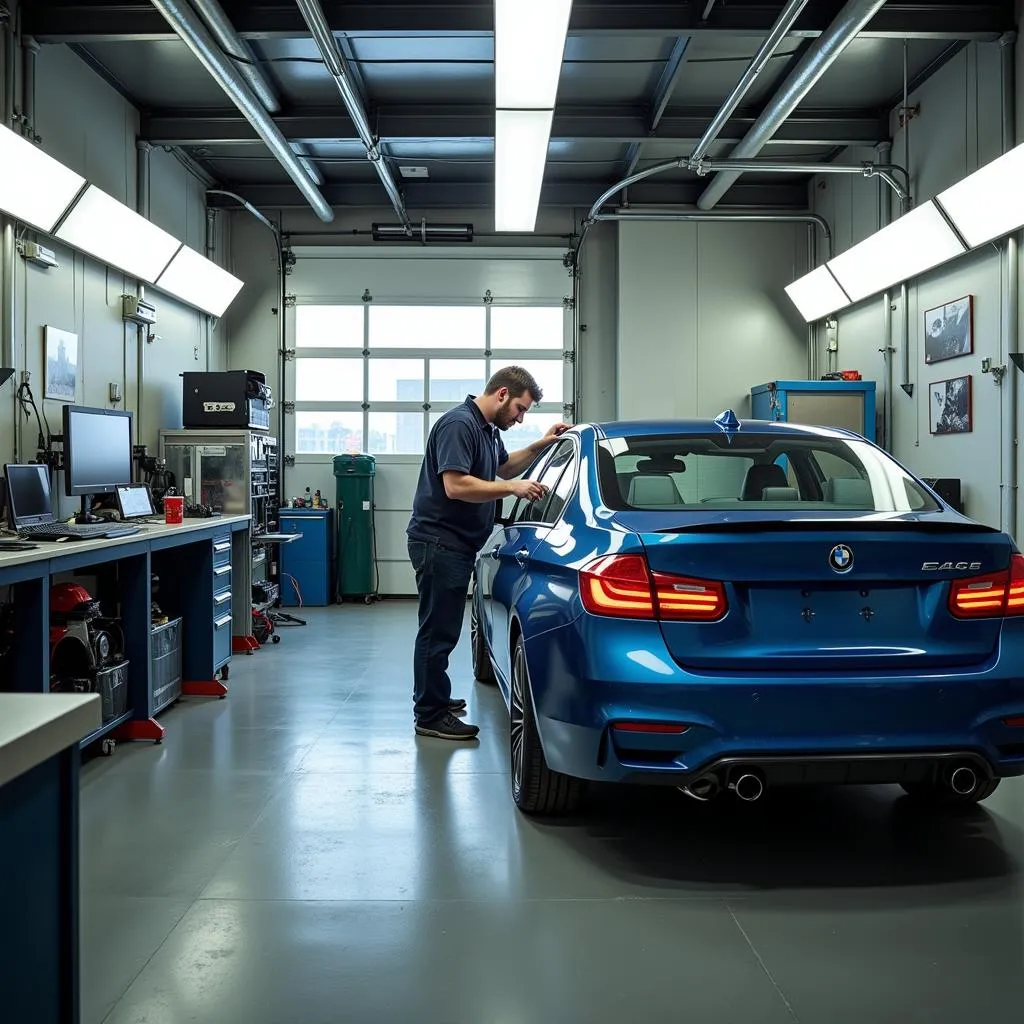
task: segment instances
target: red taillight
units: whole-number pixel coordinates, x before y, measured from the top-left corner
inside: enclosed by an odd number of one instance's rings
[[[601,558],[580,572],[581,595],[584,606],[592,614],[615,617],[683,621],[716,621],[725,614],[727,607],[724,585],[720,582],[699,580],[658,572],[650,573],[645,557],[638,555],[618,555]]]
[[[999,617],[1024,615],[1024,555],[1013,554],[1009,569],[978,577],[954,581],[950,589],[949,606],[952,615],[960,619]]]
[[[1015,728],[1024,728],[1024,715],[1019,716],[1015,716],[1003,719],[1003,724],[1008,727]]]

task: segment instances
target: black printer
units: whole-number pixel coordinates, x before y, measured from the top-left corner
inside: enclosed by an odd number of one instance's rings
[[[233,370],[216,372],[183,372],[183,427],[187,429],[251,429],[270,430],[270,410],[273,406],[272,391],[266,382],[266,375],[256,370]]]

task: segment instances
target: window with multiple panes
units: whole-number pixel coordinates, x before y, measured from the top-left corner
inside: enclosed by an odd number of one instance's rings
[[[295,370],[294,385],[296,455],[333,454],[357,449],[377,456],[422,454],[429,430],[443,413],[463,401],[467,394],[480,394],[489,375],[503,366],[516,363],[532,372],[543,392],[542,402],[503,436],[509,451],[521,448],[543,435],[553,423],[565,420],[572,393],[566,357],[566,313],[562,305],[402,305],[377,303],[332,305],[297,304],[294,323]]]

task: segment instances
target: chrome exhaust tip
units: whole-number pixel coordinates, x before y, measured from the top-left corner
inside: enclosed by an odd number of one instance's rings
[[[765,787],[763,779],[759,774],[752,772],[742,772],[730,786],[735,792],[738,798],[746,802],[755,802],[763,795]]]
[[[718,777],[712,773],[697,778],[691,785],[678,787],[682,793],[700,802],[708,802],[718,795],[721,787]]]
[[[951,773],[949,784],[954,793],[961,796],[967,796],[974,792],[979,782],[977,774],[973,768],[965,766],[960,766]]]

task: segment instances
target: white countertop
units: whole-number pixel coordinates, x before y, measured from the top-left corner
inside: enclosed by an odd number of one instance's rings
[[[0,786],[49,759],[61,751],[77,744],[102,725],[101,702],[99,694],[70,694],[48,693],[36,694],[0,693]]]
[[[37,548],[19,551],[0,551],[0,568],[46,560],[52,558],[94,551],[109,551],[121,546],[147,540],[154,540],[170,535],[179,535],[219,526],[224,526],[241,522],[249,522],[251,517],[246,515],[185,519],[181,524],[169,525],[163,523],[141,524],[137,533],[122,537],[81,540],[75,539],[52,541],[39,540]],[[23,540],[7,534],[6,539]],[[112,527],[121,524],[112,522]]]

